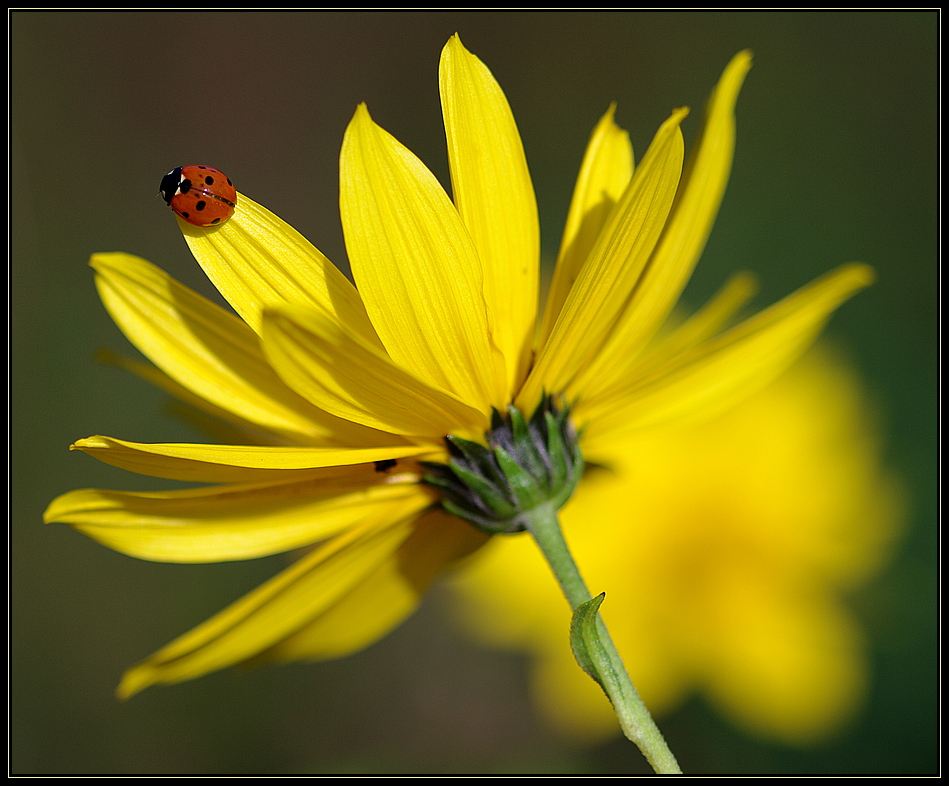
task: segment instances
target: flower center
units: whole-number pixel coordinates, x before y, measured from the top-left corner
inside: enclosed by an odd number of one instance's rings
[[[451,460],[446,464],[426,462],[423,481],[442,492],[442,505],[448,511],[491,533],[514,533],[525,529],[524,514],[546,504],[555,511],[562,507],[571,496],[582,474],[584,463],[579,447],[578,435],[569,420],[569,408],[552,396],[547,396],[528,422],[517,408],[509,405],[506,417],[496,410],[492,414],[492,428],[485,435],[487,446],[453,436],[445,437]]]

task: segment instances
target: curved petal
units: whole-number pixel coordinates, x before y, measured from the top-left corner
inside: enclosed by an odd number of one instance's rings
[[[286,551],[320,541],[369,519],[378,519],[393,507],[402,510],[414,500],[418,513],[436,501],[435,494],[417,483],[414,475],[402,475],[403,482],[391,483],[389,477],[370,466],[340,468],[336,478],[275,483],[242,484],[160,492],[135,493],[92,489],[69,492],[53,501],[44,515],[45,522],[64,522],[108,547],[137,558],[165,562],[196,563],[250,559]]]
[[[173,443],[157,444],[135,443],[102,436],[94,436],[77,441],[69,448],[81,450],[105,463],[140,474],[169,479],[211,483],[233,483],[318,478],[327,477],[326,468],[368,463],[411,456],[439,455],[445,452],[441,445],[413,445],[364,448],[329,448],[216,445]]]
[[[438,509],[426,513],[415,523],[413,532],[397,551],[336,605],[295,634],[280,642],[260,656],[261,661],[319,660],[344,656],[368,646],[379,639],[403,621],[415,608],[433,580],[450,564],[470,554],[486,543],[490,536],[467,523]]]
[[[712,338],[732,323],[737,312],[756,294],[758,287],[756,278],[751,273],[740,273],[732,276],[720,290],[696,312],[680,324],[672,328],[668,334],[659,338],[633,363],[628,364],[626,380],[648,376],[657,366],[668,366],[672,359]],[[566,396],[570,401],[579,397],[576,392],[582,384],[579,379],[576,387],[567,389]],[[598,401],[597,394],[587,391],[586,401]],[[607,387],[607,396],[612,388]]]
[[[492,341],[488,314],[484,299],[481,263],[470,238],[450,200],[429,170],[409,151],[373,122],[364,104],[359,106],[346,132],[340,158],[340,206],[345,239],[354,276],[375,329],[393,360],[419,377],[454,394],[476,409],[486,411],[492,406],[505,406],[503,358]]]
[[[661,126],[575,282],[546,344],[541,348],[537,363],[516,403],[523,412],[532,413],[545,392],[563,392],[574,377],[593,359],[613,328],[631,296],[666,221],[680,176],[683,156],[683,142],[679,126],[688,111],[680,108]]]
[[[371,520],[334,538],[213,617],[172,642],[125,673],[118,690],[120,698],[127,698],[153,684],[169,684],[191,679],[245,661],[297,631],[345,597],[349,591],[388,559],[411,533],[412,518],[399,518],[400,510],[392,508],[383,519]]]
[[[180,219],[178,223],[193,254],[212,282],[240,316],[255,332],[260,333],[262,312],[265,307],[292,303],[305,305],[323,311],[367,340],[379,344],[356,288],[319,250],[289,225],[244,195],[240,193],[233,217],[224,224],[211,230],[194,226]]]
[[[543,346],[550,334],[571,289],[613,210],[628,186],[633,173],[633,152],[628,133],[615,124],[614,117],[616,107],[614,103],[599,121],[590,137],[574,190],[546,303],[539,344]]]
[[[614,330],[593,361],[581,373],[574,386],[577,392],[606,387],[623,376],[630,363],[654,334],[679,298],[703,250],[715,219],[730,175],[735,141],[735,124],[734,107],[745,76],[751,66],[751,53],[744,51],[735,56],[726,68],[710,99],[703,129],[683,176],[682,183],[662,235],[635,291]]]
[[[754,297],[758,289],[758,283],[755,275],[745,272],[733,275],[717,293],[698,310],[658,342],[656,350],[642,358],[636,365],[636,374],[642,374],[644,366],[654,356],[665,359],[714,336],[730,323],[739,310]]]
[[[350,444],[361,444],[376,438],[372,433],[346,423],[314,407],[286,386],[264,358],[257,336],[238,318],[184,286],[144,259],[121,253],[94,254],[90,262],[96,273],[96,283],[101,299],[115,322],[138,349],[173,380],[212,404],[270,431],[283,435],[296,442],[339,441]]]
[[[172,396],[186,406],[175,413],[206,434],[211,433],[215,442],[250,444],[286,445],[292,441],[287,438],[262,429],[259,425],[215,405],[196,395],[153,365],[126,357],[107,349],[101,349],[96,352],[97,360],[131,373]],[[200,417],[200,425],[194,422]]]
[[[574,413],[578,425],[585,424],[584,443],[594,444],[629,429],[646,426],[674,417],[686,417],[699,412],[706,417],[746,396],[772,379],[789,365],[811,344],[833,312],[840,304],[873,281],[873,270],[866,265],[853,264],[843,266],[813,282],[719,336],[673,356],[666,363],[654,363],[644,375],[633,373],[625,385],[618,385],[598,398],[579,401]]]
[[[486,65],[465,49],[456,33],[442,50],[439,72],[440,95],[447,140],[454,203],[469,232],[484,268],[484,295],[492,321],[494,339],[506,359],[507,397],[525,375],[530,358],[537,309],[540,242],[536,200],[520,136],[506,97]]]
[[[383,350],[342,329],[324,315],[307,308],[286,306],[282,309],[268,311],[263,334],[264,348],[274,368],[292,388],[319,407],[342,418],[390,433],[422,437],[437,442],[449,433],[479,439],[490,424],[485,414],[472,408],[448,392],[433,388],[410,372],[398,367]]]

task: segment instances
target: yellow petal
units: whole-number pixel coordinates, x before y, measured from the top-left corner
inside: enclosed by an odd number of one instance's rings
[[[447,566],[474,551],[487,542],[490,537],[462,520],[436,509],[426,513],[415,523],[413,532],[397,551],[337,604],[307,626],[262,654],[259,660],[270,661],[318,660],[345,656],[375,642],[403,621],[416,607],[431,583]]]
[[[173,416],[184,421],[216,442],[236,444],[283,445],[297,441],[263,429],[259,425],[245,419],[234,413],[216,406],[191,392],[153,365],[128,358],[106,349],[96,351],[96,360],[132,373],[172,396],[185,406],[177,406],[173,401],[168,408]],[[310,444],[357,444],[370,441],[363,426],[336,418],[328,413],[323,413],[326,422],[334,422],[332,430],[325,441],[316,438],[306,440]],[[391,444],[404,444],[404,440],[396,435],[385,435],[375,431],[377,444],[385,444],[385,437],[391,436]]]
[[[419,512],[436,501],[432,493],[405,474],[403,482],[389,483],[389,473],[378,473],[373,466],[339,468],[334,477],[279,483],[240,484],[161,492],[134,493],[94,489],[76,490],[53,500],[43,519],[66,523],[108,547],[137,558],[166,562],[197,563],[257,558],[315,543],[369,519],[377,519],[394,506],[401,508],[414,498]]]
[[[720,206],[732,165],[735,135],[734,107],[745,76],[751,66],[751,54],[746,51],[736,55],[727,67],[710,100],[703,130],[686,168],[679,191],[662,236],[625,310],[607,341],[574,383],[574,390],[578,396],[587,390],[606,387],[623,376],[630,360],[638,354],[666,318],[679,297],[703,250]]]
[[[732,276],[726,283],[705,305],[677,327],[660,342],[661,354],[668,356],[678,351],[695,345],[719,332],[756,293],[758,288],[757,280],[751,273],[739,273]],[[637,371],[641,373],[642,364],[637,364]]]
[[[479,410],[505,405],[503,357],[493,344],[483,292],[483,278],[480,260],[460,217],[436,179],[414,155],[373,122],[363,104],[357,110],[345,134],[340,161],[340,207],[345,239],[353,273],[373,324],[388,353],[397,364],[430,383],[458,395],[461,400]]]
[[[126,253],[94,254],[90,263],[96,271],[96,283],[102,300],[113,319],[140,351],[176,382],[212,404],[270,431],[283,435],[297,442],[332,440],[339,428],[343,428],[340,438],[358,436],[357,431],[314,407],[288,388],[267,363],[260,348],[257,336],[238,318],[175,281],[147,261]]]
[[[441,440],[447,434],[480,438],[490,425],[485,414],[468,406],[451,393],[433,388],[410,372],[398,367],[383,350],[346,331],[322,314],[307,308],[286,306],[282,309],[267,312],[263,336],[265,350],[274,368],[292,388],[319,407],[340,417],[381,431],[426,438],[429,442]]]
[[[508,395],[525,375],[530,357],[537,308],[539,257],[539,227],[536,202],[521,139],[505,95],[485,64],[465,49],[457,35],[453,35],[442,51],[439,74],[440,93],[447,140],[453,199],[481,259],[484,271],[484,294],[492,320],[494,340],[505,356]]]
[[[125,674],[118,690],[120,698],[127,698],[150,685],[174,683],[194,678],[246,660],[296,632],[347,595],[350,590],[391,556],[411,532],[411,518],[404,518],[414,507],[414,499],[404,512],[393,506],[384,520],[371,520],[336,537],[210,619],[177,639]]]
[[[719,336],[672,357],[665,363],[654,363],[644,375],[633,374],[625,384],[606,392],[595,402],[581,401],[575,411],[577,422],[587,424],[584,440],[593,444],[629,429],[641,427],[675,417],[681,418],[699,414],[706,417],[759,389],[788,366],[811,344],[833,312],[840,304],[873,281],[873,271],[866,265],[850,264],[829,273]]]
[[[672,328],[669,334],[655,341],[646,353],[623,365],[626,379],[642,378],[658,366],[668,364],[671,359],[716,335],[729,325],[736,314],[757,292],[757,280],[750,273],[740,273],[735,275],[701,308],[680,324]],[[598,392],[588,390],[586,400],[592,402],[598,401]],[[578,383],[576,388],[568,388],[567,397],[570,401],[577,397],[575,390],[580,388]],[[608,386],[606,395],[610,395]]]
[[[212,230],[196,227],[179,219],[179,224],[193,254],[212,282],[240,316],[254,331],[259,332],[264,307],[292,303],[306,305],[325,312],[369,341],[378,341],[355,287],[327,258],[294,229],[269,211],[241,194],[238,198],[233,217],[224,224]]]
[[[571,289],[614,208],[629,184],[633,171],[633,152],[628,133],[614,123],[615,104],[614,103],[600,120],[591,135],[576,183],[546,304],[539,344],[543,345],[549,336]]]
[[[325,468],[376,462],[396,458],[440,453],[444,449],[439,445],[394,446],[367,448],[329,448],[187,444],[183,443],[148,444],[130,442],[103,436],[94,436],[77,441],[69,448],[81,450],[105,463],[140,474],[169,479],[213,483],[233,483],[321,478],[327,475]]]
[[[688,112],[680,108],[661,126],[574,284],[547,342],[541,350],[537,363],[517,401],[517,406],[525,412],[533,412],[545,392],[562,392],[578,372],[591,362],[615,325],[637,283],[666,221],[680,176],[683,156],[683,142],[679,125]]]

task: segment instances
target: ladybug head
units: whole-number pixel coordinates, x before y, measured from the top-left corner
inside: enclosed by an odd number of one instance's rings
[[[181,176],[182,168],[178,167],[165,174],[161,181],[159,193],[166,203],[170,205],[172,198],[179,192],[183,193],[190,189],[190,181],[182,180]]]

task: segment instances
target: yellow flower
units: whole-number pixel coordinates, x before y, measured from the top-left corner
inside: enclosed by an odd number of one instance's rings
[[[665,713],[699,690],[736,723],[757,734],[794,744],[812,743],[838,728],[857,708],[865,686],[866,668],[861,631],[842,598],[881,568],[902,518],[901,494],[895,480],[879,467],[879,448],[867,424],[870,419],[855,378],[825,352],[813,352],[769,387],[719,418],[696,425],[649,430],[615,441],[610,467],[589,477],[561,513],[566,537],[592,591],[607,590],[601,611],[643,699],[653,713]],[[615,717],[602,691],[576,667],[564,631],[571,620],[547,567],[529,538],[496,538],[452,584],[458,593],[457,611],[467,631],[484,643],[533,653],[535,698],[555,727],[586,741],[602,740],[618,732]]]
[[[772,378],[808,345],[837,306],[872,279],[866,266],[846,265],[731,329],[722,330],[743,300],[740,286],[726,286],[721,296],[661,342],[650,342],[677,299],[706,241],[730,170],[734,131],[733,107],[751,57],[743,52],[730,63],[711,99],[706,125],[684,176],[680,108],[662,125],[634,173],[630,141],[608,111],[594,130],[581,169],[544,315],[537,320],[539,239],[536,203],[519,135],[504,94],[486,67],[455,36],[441,53],[440,82],[454,203],[420,160],[372,121],[360,105],[345,134],[340,159],[340,213],[355,287],[324,256],[290,227],[242,194],[230,221],[210,231],[178,222],[195,258],[238,316],[216,307],[145,261],[126,254],[96,254],[92,260],[101,297],[117,324],[154,365],[136,369],[172,393],[233,425],[238,445],[140,444],[96,435],[72,445],[110,464],[147,475],[219,485],[158,493],[77,490],[53,501],[46,513],[115,549],[146,559],[192,563],[244,559],[319,544],[285,571],[128,671],[118,691],[126,697],[152,684],[183,681],[252,658],[282,660],[332,658],[368,645],[410,613],[427,584],[446,564],[482,545],[487,536],[439,508],[437,491],[421,482],[420,461],[446,461],[446,435],[482,440],[493,410],[514,404],[529,416],[546,394],[562,395],[571,405],[585,455],[595,462],[627,431],[658,420],[723,404]]]

